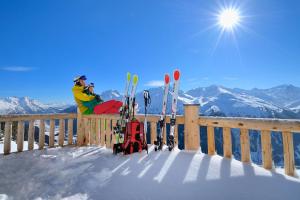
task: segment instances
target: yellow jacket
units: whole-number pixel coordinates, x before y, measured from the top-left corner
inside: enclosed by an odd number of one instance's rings
[[[96,97],[91,95],[91,96],[84,93],[83,94],[84,87],[82,86],[75,85],[72,89],[72,90],[74,97],[75,100],[81,113],[83,113],[89,108],[85,107],[82,103],[82,101],[90,101],[94,99]]]

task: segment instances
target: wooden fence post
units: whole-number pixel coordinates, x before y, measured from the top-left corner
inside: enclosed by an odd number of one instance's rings
[[[44,148],[45,140],[45,125],[44,120],[40,120],[39,133],[39,150],[43,149]]]
[[[156,122],[151,122],[151,142],[149,143],[154,144],[154,141],[156,141],[157,135],[157,126]]]
[[[231,133],[231,129],[227,127],[223,127],[223,147],[224,157],[231,158],[232,156],[232,146]]]
[[[107,122],[106,137],[106,141],[107,139],[106,144],[107,144],[106,147],[108,148],[112,148],[111,141],[112,143],[112,139],[111,124],[111,119],[108,119]]]
[[[77,136],[77,146],[82,146],[83,144],[84,133],[83,124],[83,120],[82,115],[78,107],[77,112],[77,128],[76,132]]]
[[[34,138],[34,120],[30,120],[32,121],[29,121],[29,125],[28,136],[28,150],[33,150],[34,148],[34,141],[35,143]]]
[[[290,176],[294,176],[295,165],[294,156],[294,152],[293,137],[293,133],[286,131],[284,132],[282,132],[283,141],[284,151],[284,163],[285,173]]]
[[[248,129],[240,129],[240,137],[241,153],[241,161],[244,162],[250,162],[250,150],[249,137],[249,133]]]
[[[4,155],[10,154],[11,148],[11,143],[12,127],[12,122],[5,122],[5,128],[4,143]]]
[[[17,138],[17,150],[18,152],[22,152],[23,151],[24,135],[24,121],[18,121],[18,125]]]
[[[105,140],[105,119],[103,118],[101,118],[100,134],[100,145],[103,146],[104,146],[106,141]]]
[[[73,119],[68,119],[68,145],[72,145],[73,143]]]
[[[60,119],[59,122],[59,146],[63,147],[64,143],[65,133],[65,119]]]
[[[199,116],[199,109],[200,105],[198,104],[185,104],[184,107],[184,120],[185,118],[184,131],[185,149],[188,150],[198,150],[200,146],[200,141],[199,126],[198,122]]]
[[[112,135],[111,133],[112,137],[111,148],[113,148],[113,145],[116,144],[116,140],[114,132],[114,127],[116,126],[117,122],[117,120],[113,119],[112,122],[112,127],[111,125],[112,129],[111,131]]]
[[[96,122],[95,132],[96,130],[96,145],[98,145],[99,147],[100,143],[100,120],[98,119],[97,118],[95,124]]]
[[[90,145],[94,145],[96,142],[96,121],[93,117],[89,122],[90,122],[89,127],[90,125]]]
[[[50,125],[49,140],[49,146],[50,148],[54,147],[55,130],[55,121],[56,120],[52,119],[50,121]]]
[[[272,155],[271,138],[271,132],[268,130],[262,130],[261,133],[261,141],[262,149],[263,167],[266,169],[272,169]]]
[[[83,117],[83,131],[84,129],[83,143],[85,146],[89,144],[90,140],[89,142],[90,132],[90,119],[85,117],[84,119]]]
[[[215,153],[215,142],[214,127],[210,126],[207,126],[207,138],[208,150],[208,154],[210,155],[214,155]]]

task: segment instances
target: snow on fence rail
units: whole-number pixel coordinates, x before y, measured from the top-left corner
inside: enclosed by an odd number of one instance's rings
[[[300,133],[300,120],[263,119],[243,118],[215,117],[211,117],[199,116],[199,104],[188,104],[184,106],[184,115],[178,116],[176,123],[175,140],[178,141],[178,124],[184,124],[184,145],[186,150],[198,150],[200,146],[200,141],[199,126],[207,126],[207,133],[208,155],[215,155],[215,138],[214,127],[219,127],[223,128],[223,147],[224,157],[232,158],[232,148],[231,129],[236,128],[240,129],[241,159],[242,162],[250,162],[250,151],[249,130],[257,130],[261,131],[263,167],[267,169],[272,169],[272,154],[271,131],[278,131],[282,132],[284,151],[284,161],[285,173],[293,177],[295,166],[294,158],[293,133]],[[0,120],[5,122],[4,154],[10,154],[11,126],[11,121],[19,121],[17,138],[18,146],[18,151],[22,151],[23,139],[23,121],[30,121],[29,132],[29,150],[32,150],[33,138],[33,120],[40,120],[41,126],[39,136],[39,149],[44,149],[44,120],[50,120],[50,138],[49,147],[54,147],[54,119],[60,119],[59,125],[60,129],[59,134],[59,146],[63,146],[65,134],[64,124],[64,120],[68,118],[68,131],[69,133],[68,144],[72,145],[73,119],[77,119],[77,146],[90,145],[96,145],[105,146],[111,149],[114,142],[113,131],[113,127],[120,115],[83,115],[79,114],[28,115],[10,115],[6,116],[0,115]],[[147,119],[150,124],[151,145],[156,138],[157,130],[157,122],[159,119],[159,115],[150,115]],[[136,115],[137,119],[143,121],[145,115]],[[164,129],[163,137],[166,142],[166,129]],[[167,116],[166,123],[170,123],[170,116]]]

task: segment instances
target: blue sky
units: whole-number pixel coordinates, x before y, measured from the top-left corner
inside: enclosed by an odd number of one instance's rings
[[[98,93],[104,90],[113,89],[123,91],[126,71],[139,74],[139,91],[162,80],[166,72],[172,73],[173,69],[179,68],[182,74],[181,89],[186,90],[201,86],[206,86],[214,84],[247,89],[254,88],[266,88],[282,84],[293,84],[300,87],[300,38],[300,2],[296,0],[271,0],[219,1],[197,0],[180,1],[172,0],[155,0],[151,1],[141,0],[115,0],[111,1],[95,0],[27,0],[0,0],[0,78],[3,82],[0,96],[27,96],[47,102],[60,101],[73,102],[71,91],[73,77],[79,74],[84,74],[88,77],[88,81],[94,82]],[[232,6],[239,9],[241,17],[240,25],[234,29],[234,34],[226,30],[220,38],[221,27],[215,25],[218,21],[216,16],[222,8]]]

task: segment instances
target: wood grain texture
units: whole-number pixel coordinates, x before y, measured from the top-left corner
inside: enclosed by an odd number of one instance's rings
[[[293,135],[293,133],[287,131],[282,133],[283,140],[284,152],[284,163],[285,173],[290,176],[294,176],[295,172],[295,167],[294,152]]]
[[[263,167],[266,169],[272,169],[272,155],[271,138],[271,132],[268,130],[262,130],[261,133],[261,137],[262,153]]]

